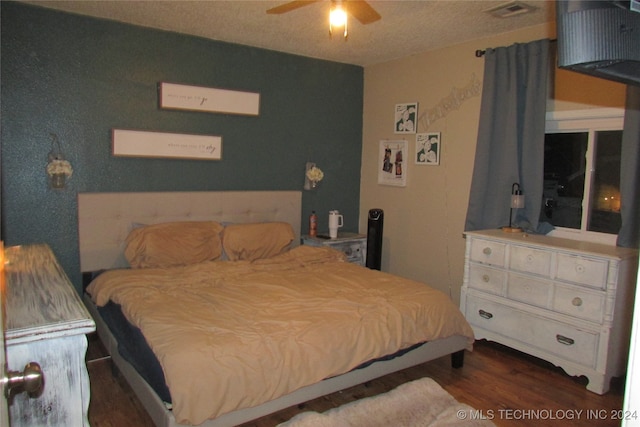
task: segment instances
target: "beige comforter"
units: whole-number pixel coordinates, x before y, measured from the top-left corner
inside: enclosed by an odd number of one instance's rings
[[[111,300],[121,305],[125,316],[141,330],[162,365],[172,398],[174,416],[178,422],[196,424],[234,410],[258,405],[328,377],[346,372],[365,361],[392,353],[416,343],[457,335],[467,335],[471,346],[473,332],[461,313],[446,295],[423,284],[345,262],[343,254],[332,249],[301,246],[275,258],[250,262],[217,261],[167,269],[138,269],[109,271],[99,276],[87,289],[99,307]]]

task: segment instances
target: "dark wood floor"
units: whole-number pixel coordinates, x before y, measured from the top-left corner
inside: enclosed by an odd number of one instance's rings
[[[424,377],[431,377],[459,401],[468,404],[493,419],[497,426],[557,426],[569,424],[573,426],[618,426],[617,411],[622,408],[624,381],[621,377],[612,380],[612,388],[607,394],[600,396],[585,389],[586,378],[570,377],[548,363],[497,344],[478,341],[473,352],[466,352],[464,368],[453,370],[450,366],[450,358],[446,357],[392,374],[373,381],[296,406],[243,425],[243,427],[270,427],[289,419],[299,412],[311,410],[321,412],[361,398],[375,395],[392,389],[405,382]],[[87,357],[91,386],[91,401],[89,409],[89,419],[92,427],[152,427],[153,423],[121,375],[113,374],[111,361],[97,339],[91,335]]]

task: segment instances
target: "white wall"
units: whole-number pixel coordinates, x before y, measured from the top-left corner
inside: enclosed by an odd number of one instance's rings
[[[366,233],[368,211],[372,208],[384,209],[382,270],[424,282],[447,293],[457,303],[462,282],[464,253],[463,231],[474,159],[480,108],[480,95],[467,97],[454,108],[448,102],[453,92],[469,85],[474,79],[481,85],[485,60],[475,57],[475,50],[555,37],[555,26],[551,24],[532,27],[490,38],[474,41],[365,68],[363,137],[359,231]],[[551,98],[547,109],[564,109],[614,107],[624,107],[625,85],[561,70],[550,85]],[[441,132],[441,157],[439,166],[414,165],[415,135],[394,135],[393,111],[396,104],[419,101],[418,132]],[[409,143],[409,158],[406,162],[407,176],[407,187],[391,187],[377,184],[378,156],[379,142],[385,139],[406,139]],[[435,113],[438,106],[447,109],[437,120],[427,120],[426,113]]]

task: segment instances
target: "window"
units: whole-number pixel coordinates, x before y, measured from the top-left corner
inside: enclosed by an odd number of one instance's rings
[[[551,234],[556,236],[614,244],[620,227],[620,158],[624,110],[616,109],[590,109],[577,111],[548,113],[546,129],[544,157],[544,187],[540,221],[549,223],[557,227]]]

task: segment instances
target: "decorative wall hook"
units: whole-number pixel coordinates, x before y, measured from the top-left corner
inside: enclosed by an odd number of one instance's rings
[[[324,175],[321,169],[317,167],[315,163],[307,162],[306,165],[304,189],[307,190],[311,190],[316,188],[318,183],[323,179]]]
[[[50,133],[51,141],[51,149],[48,155],[48,162],[46,168],[47,173],[49,177],[49,183],[51,188],[58,189],[64,188],[66,184],[66,180],[72,176],[73,170],[69,161],[65,160],[64,156],[62,152],[58,138],[55,133]]]

